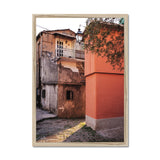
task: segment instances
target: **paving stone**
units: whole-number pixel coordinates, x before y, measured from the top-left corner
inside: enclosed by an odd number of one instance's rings
[[[116,138],[111,136],[111,131],[110,134],[105,130],[100,131],[98,132],[94,130],[93,130],[89,127],[87,127],[85,123],[85,119],[60,119],[56,118],[54,119],[45,119],[42,121],[37,122],[37,134],[36,132],[37,138],[37,142],[45,142],[43,143],[50,142],[122,142],[124,138],[120,137]]]
[[[36,109],[36,121],[39,121],[45,119],[51,118],[55,118],[57,116],[52,113],[48,113],[50,112],[37,108]]]

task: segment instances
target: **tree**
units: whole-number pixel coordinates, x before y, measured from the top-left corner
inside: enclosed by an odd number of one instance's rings
[[[106,62],[106,63],[110,63],[113,67],[113,69],[118,68],[116,69],[122,70],[124,69],[124,65],[123,67],[124,61],[124,29],[123,25],[124,23],[124,19],[120,18],[88,18],[86,22],[86,26],[84,34],[84,47],[87,52],[90,51],[93,53],[99,55],[97,56],[107,57]],[[116,28],[114,29],[114,31],[112,27]],[[115,32],[116,34],[112,33]]]

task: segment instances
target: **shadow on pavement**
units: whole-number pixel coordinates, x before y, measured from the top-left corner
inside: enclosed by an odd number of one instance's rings
[[[123,142],[123,139],[120,139],[116,140],[118,139],[104,137],[100,135],[94,130],[93,130],[89,127],[87,127],[86,125],[84,126],[76,132],[74,133],[69,137],[65,140],[62,142]]]

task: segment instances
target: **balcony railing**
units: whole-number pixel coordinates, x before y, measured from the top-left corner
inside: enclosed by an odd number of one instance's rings
[[[75,51],[73,49],[63,48],[56,48],[55,51],[57,57],[61,57],[59,56],[66,57],[75,58]]]
[[[84,59],[85,58],[84,53],[84,51],[80,50],[75,50],[75,58]]]
[[[62,57],[60,56],[64,57],[77,58],[84,59],[84,51],[77,50],[65,48],[56,48],[55,51],[57,57]]]

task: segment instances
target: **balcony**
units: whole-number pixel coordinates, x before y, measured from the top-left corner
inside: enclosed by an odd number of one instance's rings
[[[80,50],[75,50],[75,58],[84,59],[85,58],[84,53],[84,51]]]
[[[60,56],[64,57],[75,58],[84,59],[84,51],[80,50],[77,50],[65,48],[57,48],[55,49],[56,57],[62,57]]]
[[[61,57],[59,56],[66,57],[75,58],[75,51],[73,49],[63,48],[56,48],[55,51],[57,57]]]

